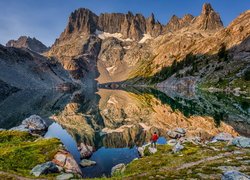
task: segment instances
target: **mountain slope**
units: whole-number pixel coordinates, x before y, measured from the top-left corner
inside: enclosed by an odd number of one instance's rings
[[[25,48],[26,48],[38,53],[42,53],[49,50],[50,49],[41,42],[35,38],[31,38],[26,36],[22,36],[17,40],[11,40],[7,42],[6,46],[8,47]]]
[[[72,81],[67,71],[64,70],[59,63],[52,59],[48,59],[38,54],[27,49],[22,49],[9,47],[5,47],[0,44],[0,80],[9,86],[15,87],[19,89],[47,89],[60,88],[71,84]]]

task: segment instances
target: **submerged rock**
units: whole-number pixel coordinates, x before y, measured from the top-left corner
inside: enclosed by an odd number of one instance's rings
[[[212,142],[223,141],[230,141],[234,138],[233,137],[232,135],[228,133],[223,132],[218,134],[212,139]]]
[[[250,138],[242,137],[237,137],[232,140],[232,144],[238,147],[247,148],[248,147],[249,149],[250,145]]]
[[[79,152],[80,151],[81,158],[88,158],[92,156],[94,149],[92,146],[87,145],[83,143],[81,143],[79,147],[78,148]]]
[[[59,153],[58,151],[54,157],[53,162],[57,165],[62,167],[66,170],[65,171],[70,173],[82,175],[82,173],[77,163],[73,157],[70,153],[64,150],[60,150]]]
[[[173,147],[173,150],[172,148],[173,153],[177,153],[180,152],[183,148],[184,150],[184,145],[183,147],[179,142]]]
[[[223,174],[222,179],[223,180],[249,180],[250,178],[250,176],[249,176],[238,171],[232,170],[234,171],[228,171]]]
[[[121,174],[125,171],[126,167],[127,166],[123,163],[119,163],[121,164],[117,164],[116,166],[112,167],[111,172],[112,177],[114,174]]]
[[[96,165],[96,162],[94,161],[89,160],[85,159],[83,159],[80,163],[80,164],[82,167],[86,167]]]
[[[36,166],[31,170],[31,174],[32,174],[37,177],[43,174],[54,173],[58,173],[59,171],[59,170],[56,165],[56,164],[50,161],[42,164],[40,164]]]

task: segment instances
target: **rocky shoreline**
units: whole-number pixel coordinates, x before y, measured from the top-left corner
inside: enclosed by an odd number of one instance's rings
[[[202,141],[200,137],[197,136],[193,137],[187,136],[188,133],[186,129],[180,128],[166,131],[168,138],[166,145],[157,145],[157,149],[151,147],[149,143],[137,148],[140,158],[133,159],[133,161],[126,165],[122,163],[113,167],[111,171],[111,178],[120,179],[126,179],[142,177],[153,179],[164,179],[170,177],[174,179],[178,177],[175,173],[169,173],[168,170],[175,167],[179,171],[189,171],[189,173],[182,177],[189,177],[197,175],[202,179],[209,179],[213,176],[213,179],[234,179],[241,178],[250,179],[250,138],[239,136],[234,136],[228,133],[222,132],[218,134],[208,141]],[[52,138],[44,138],[43,136],[46,132],[48,128],[45,121],[40,117],[36,115],[33,115],[23,121],[20,125],[9,130],[0,130],[0,139],[4,137],[8,133],[8,137],[15,132],[24,133],[20,135],[30,136],[32,145],[36,146],[36,142],[55,140],[55,143],[50,145],[58,144],[53,150],[53,155],[50,154],[50,158],[46,157],[49,161],[37,164],[31,169],[29,175],[17,173],[21,176],[27,177],[36,177],[58,179],[79,179],[83,177],[80,167],[87,167],[96,165],[95,161],[88,160],[92,155],[95,150],[92,146],[81,143],[78,148],[82,161],[78,164],[74,158],[59,140]],[[205,173],[203,172],[198,174],[191,168],[202,165],[206,167],[206,163],[217,162],[224,158],[225,163],[221,162],[217,169],[214,168],[214,172]],[[153,172],[144,170],[145,166],[152,166],[156,168]],[[168,169],[165,174],[162,169]],[[232,165],[228,164],[227,161],[232,162]],[[164,155],[168,157],[168,159],[164,159]],[[174,166],[179,165],[178,168]]]

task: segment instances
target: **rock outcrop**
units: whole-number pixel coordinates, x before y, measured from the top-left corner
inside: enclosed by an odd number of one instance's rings
[[[185,15],[183,18],[180,18],[175,15],[173,15],[167,24],[164,28],[164,31],[170,31],[172,32],[180,29],[186,27],[190,26],[191,23],[194,18],[194,16],[190,14]]]
[[[195,27],[202,30],[217,30],[223,28],[223,24],[221,20],[220,15],[214,11],[210,3],[207,4],[206,2],[203,6],[202,10],[201,15],[195,18],[193,24],[194,22]]]
[[[31,38],[26,36],[22,36],[17,40],[11,40],[7,42],[6,46],[8,47],[25,48],[26,48],[38,53],[42,53],[49,50],[49,48],[41,42],[35,38]]]

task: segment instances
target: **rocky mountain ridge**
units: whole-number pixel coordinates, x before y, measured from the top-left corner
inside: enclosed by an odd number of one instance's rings
[[[210,33],[215,33],[223,27],[220,17],[213,9],[210,4],[204,4],[203,9],[200,16],[194,17],[191,15],[187,15],[180,19],[174,16],[166,26],[156,21],[153,14],[150,17],[146,18],[140,14],[133,14],[129,11],[127,14],[115,13],[108,14],[108,13],[97,15],[85,8],[81,8],[73,12],[69,18],[68,24],[66,28],[49,51],[45,55],[50,57],[54,57],[60,62],[66,70],[70,71],[71,75],[84,83],[89,76],[101,83],[122,81],[133,77],[133,73],[137,70],[141,63],[145,63],[146,59],[152,59],[156,56],[155,49],[159,49],[161,43],[153,46],[151,42],[159,42],[157,40],[180,30],[187,28],[187,31],[198,31],[206,35]],[[198,38],[200,38],[200,33],[197,33]]]
[[[11,40],[7,42],[6,47],[11,47],[22,48],[26,48],[38,53],[43,53],[49,50],[50,49],[41,42],[35,38],[31,38],[26,36],[22,36],[17,40]]]

